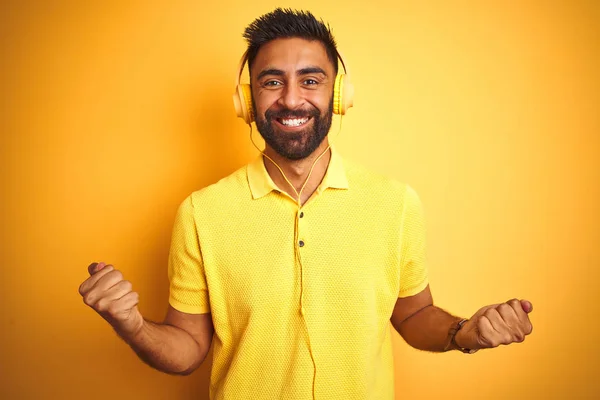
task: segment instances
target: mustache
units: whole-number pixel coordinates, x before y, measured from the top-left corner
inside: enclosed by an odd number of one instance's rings
[[[265,113],[265,117],[267,120],[278,119],[299,118],[310,117],[320,117],[320,111],[316,108],[311,109],[306,109],[292,110],[288,109],[274,110],[267,110]]]

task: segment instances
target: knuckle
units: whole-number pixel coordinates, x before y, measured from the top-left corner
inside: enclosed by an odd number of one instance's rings
[[[514,298],[507,302],[510,306],[515,307],[520,306],[520,301],[518,299]]]
[[[125,280],[121,282],[121,285],[123,289],[129,292],[131,291],[133,287],[131,282],[127,280]]]
[[[498,314],[498,311],[494,308],[490,308],[484,312],[484,317],[485,315],[488,319]]]
[[[498,305],[497,311],[503,313],[501,312],[506,312],[510,310],[511,308],[511,306],[509,304],[505,303]]]
[[[105,312],[108,311],[109,303],[106,299],[101,299],[96,303],[96,307],[97,311],[101,312]]]
[[[488,317],[484,315],[478,319],[476,324],[479,331],[482,332],[486,330],[486,322],[490,323],[489,322],[489,318]]]
[[[124,301],[133,302],[135,306],[139,300],[139,294],[136,292],[132,291],[130,292],[121,299]],[[132,308],[134,306],[132,305],[128,308]]]
[[[121,280],[123,280],[123,275],[121,271],[119,270],[113,270],[108,273],[112,276],[111,277],[120,281]]]
[[[121,308],[118,302],[112,302],[111,304],[107,306],[107,312],[111,315],[117,315],[121,310]]]
[[[94,303],[93,302],[92,296],[88,295],[84,295],[83,298],[83,302],[88,306],[92,307]]]
[[[503,338],[502,343],[504,344],[508,344],[512,343],[513,339],[513,335],[506,333],[508,334],[503,335]]]
[[[525,327],[525,334],[528,335],[532,333],[533,329],[533,327],[531,323],[528,323]]]
[[[524,341],[524,335],[522,333],[518,332],[513,335],[513,341],[516,342],[520,343]]]

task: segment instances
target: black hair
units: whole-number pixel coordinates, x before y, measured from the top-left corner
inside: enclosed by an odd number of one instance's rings
[[[321,20],[317,20],[311,12],[278,8],[258,18],[245,28],[243,35],[248,44],[248,65],[250,69],[257,54],[261,46],[273,40],[281,38],[300,38],[312,41],[315,40],[320,42],[324,45],[328,58],[332,62],[334,69],[334,73],[337,74],[338,68],[336,43],[328,23],[327,25]]]

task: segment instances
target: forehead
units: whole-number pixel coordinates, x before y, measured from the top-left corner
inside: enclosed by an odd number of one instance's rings
[[[269,68],[274,68],[286,71],[295,71],[300,68],[308,66],[318,66],[328,72],[333,71],[333,66],[328,57],[324,45],[318,40],[311,41],[299,38],[287,38],[283,39],[276,39],[260,47],[252,66],[253,75],[259,73],[263,70]]]

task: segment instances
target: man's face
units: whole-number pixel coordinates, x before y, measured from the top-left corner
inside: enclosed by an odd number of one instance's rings
[[[251,69],[251,81],[254,111],[257,128],[267,144],[280,155],[291,160],[297,160],[305,158],[314,152],[327,136],[331,125],[333,104],[334,69],[322,43],[298,38],[272,40],[260,48]]]

